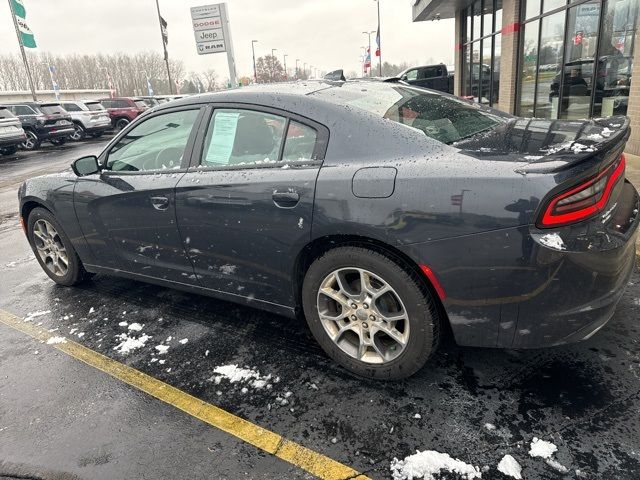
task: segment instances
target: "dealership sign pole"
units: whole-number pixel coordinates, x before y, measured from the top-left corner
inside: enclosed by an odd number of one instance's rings
[[[191,14],[194,33],[196,42],[197,52],[201,55],[226,52],[227,56],[231,86],[235,87],[237,84],[236,68],[226,3],[219,3],[221,4],[207,5],[191,8]]]

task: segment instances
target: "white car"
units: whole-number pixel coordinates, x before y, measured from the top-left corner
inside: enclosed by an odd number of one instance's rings
[[[75,132],[68,137],[75,142],[83,139],[88,135],[98,138],[107,130],[111,128],[111,120],[107,110],[103,107],[99,101],[64,101],[60,104],[71,116],[74,124]]]

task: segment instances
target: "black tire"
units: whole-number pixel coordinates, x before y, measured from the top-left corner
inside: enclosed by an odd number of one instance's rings
[[[37,260],[45,272],[52,280],[58,284],[66,286],[72,286],[80,283],[90,277],[84,268],[81,261],[67,236],[64,232],[61,226],[52,213],[45,209],[39,207],[32,210],[27,221],[28,240],[35,255]],[[47,266],[43,260],[36,247],[36,242],[34,232],[34,226],[38,220],[44,220],[50,223],[54,227],[58,234],[60,241],[66,250],[68,262],[68,269],[65,275],[56,275]]]
[[[27,135],[27,140],[19,145],[23,149],[27,151],[31,151],[39,149],[41,145],[41,139],[33,131],[29,130],[25,130],[25,134]]]
[[[51,139],[50,142],[55,146],[61,146],[65,144],[66,142],[66,137],[62,137],[62,138]]]
[[[397,262],[375,251],[359,247],[339,247],[328,252],[314,261],[305,274],[302,291],[302,302],[306,320],[313,335],[325,352],[341,366],[358,375],[369,378],[383,380],[395,380],[409,377],[421,369],[438,346],[440,331],[440,323],[435,302],[428,290],[414,272],[404,268]],[[401,301],[408,318],[409,332],[405,347],[398,356],[380,364],[368,363],[348,354],[331,339],[320,319],[318,304],[318,291],[323,281],[333,272],[345,268],[357,268],[366,270],[381,278],[390,286]]]
[[[86,136],[86,132],[83,126],[79,123],[74,123],[74,126],[75,132],[68,137],[72,141],[79,141],[83,140]]]
[[[115,129],[119,131],[125,128],[130,122],[128,119],[124,118],[121,118],[117,120],[115,124]]]
[[[7,156],[14,155],[18,150],[18,146],[14,145],[13,146],[1,147],[0,148],[0,154]]]

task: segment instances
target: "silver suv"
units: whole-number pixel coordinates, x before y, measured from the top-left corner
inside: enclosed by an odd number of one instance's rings
[[[19,145],[27,139],[21,123],[20,119],[13,115],[6,107],[0,106],[0,155],[12,155],[16,153]]]
[[[75,130],[73,134],[68,137],[72,140],[77,141],[84,139],[88,135],[98,138],[107,130],[111,128],[111,120],[107,110],[103,107],[99,101],[62,101],[60,105],[71,115]]]

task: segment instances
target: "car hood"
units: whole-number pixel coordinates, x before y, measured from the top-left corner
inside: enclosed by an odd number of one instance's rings
[[[563,170],[583,161],[601,151],[628,138],[630,132],[628,117],[616,116],[603,119],[577,120],[560,120],[529,118],[515,118],[490,131],[481,133],[451,145],[460,149],[462,153],[487,160],[517,162],[527,164],[522,170],[529,173],[538,172],[542,173]]]

